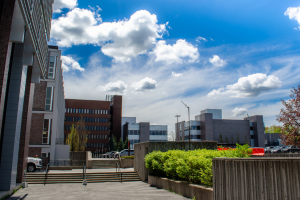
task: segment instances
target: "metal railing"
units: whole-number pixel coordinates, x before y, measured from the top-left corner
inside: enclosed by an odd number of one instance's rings
[[[87,185],[86,174],[86,167],[84,163],[83,164],[83,185],[87,186],[85,185]]]
[[[44,186],[46,184],[47,176],[49,169],[50,162],[49,164],[48,162],[47,167],[45,173]]]
[[[116,173],[118,173],[118,177],[120,180],[121,182],[122,184],[122,173],[118,162],[116,162]],[[120,174],[121,176],[121,180],[120,178]]]

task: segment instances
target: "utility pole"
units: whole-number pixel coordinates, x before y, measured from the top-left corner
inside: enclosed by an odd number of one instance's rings
[[[189,106],[188,106],[182,101],[181,101],[188,109],[188,114],[189,128],[189,150],[191,150],[190,145],[190,115]]]
[[[178,126],[178,118],[182,115],[177,115],[174,117],[177,117],[177,122],[176,126]],[[180,141],[180,130],[176,130],[179,131],[179,136],[178,140]],[[176,138],[176,134],[175,137]],[[176,131],[175,130],[175,132],[176,132]],[[177,139],[175,139],[175,140],[176,140]]]

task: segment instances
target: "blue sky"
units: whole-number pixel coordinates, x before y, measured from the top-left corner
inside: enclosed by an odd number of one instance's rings
[[[175,115],[181,115],[180,120],[187,120],[187,111],[181,100],[191,107],[191,120],[202,110],[208,108],[223,109],[223,119],[242,119],[247,115],[264,115],[265,126],[277,124],[276,117],[282,106],[280,99],[289,99],[290,89],[299,85],[300,75],[300,29],[300,6],[299,1],[228,1],[215,0],[209,1],[194,1],[188,0],[182,1],[166,0],[162,1],[114,0],[95,1],[69,0],[55,0],[50,44],[58,45],[62,52],[66,98],[93,99],[103,100],[107,94],[123,94],[123,116],[132,116],[137,117],[137,121],[149,121],[153,124],[167,124],[170,131],[174,131]]]

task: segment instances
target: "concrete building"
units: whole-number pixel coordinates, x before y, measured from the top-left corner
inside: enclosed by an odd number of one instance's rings
[[[123,137],[123,142],[128,136],[128,141],[130,141],[130,149],[134,149],[134,144],[142,142],[155,141],[168,141],[168,132],[167,125],[152,125],[151,126],[149,122],[131,123],[127,122],[127,123],[123,125],[123,132],[124,130]]]
[[[121,126],[122,126],[121,133],[121,137],[124,138],[123,135],[124,135],[124,131],[123,126],[127,123],[131,124],[136,123],[136,117],[122,117],[122,121]],[[124,142],[124,139],[123,140]]]
[[[242,120],[238,120],[222,119],[222,110],[218,109],[208,109],[201,111],[200,115],[195,116],[195,120],[191,120],[190,125],[188,121],[184,121],[175,123],[175,129],[176,141],[189,141],[189,131],[190,129],[191,141],[216,141],[220,144],[227,146],[233,146],[237,143],[242,144],[248,143],[251,147],[264,147],[264,127],[263,116],[258,115],[247,117]]]
[[[32,113],[32,118],[29,147],[29,156],[33,157],[37,156],[43,159],[43,164],[45,165],[50,161],[61,160],[65,160],[69,159],[69,152],[70,148],[69,145],[64,145],[64,114],[65,109],[63,77],[61,55],[61,50],[59,50],[57,46],[49,46],[49,51],[48,55],[49,59],[46,72],[46,79],[35,85]]]
[[[88,139],[85,151],[91,151],[93,156],[104,153],[109,151],[109,137],[114,136],[119,140],[121,136],[121,125],[122,103],[122,96],[114,95],[110,101],[90,100],[68,99],[65,100],[66,107],[65,112],[64,134],[64,138],[66,139],[71,130],[71,126],[82,118],[84,122],[85,127],[88,132]]]
[[[279,133],[265,133],[265,146],[283,146],[284,144],[282,143],[281,134]]]
[[[50,38],[50,28],[52,16],[52,0],[44,1],[10,0],[1,0],[0,5],[0,98],[0,190],[9,190],[15,187],[17,182],[20,183],[23,179],[23,172],[27,165],[28,149],[31,124],[31,116],[34,88],[36,83],[40,83],[40,79],[45,79],[47,66],[48,52],[47,42]]]

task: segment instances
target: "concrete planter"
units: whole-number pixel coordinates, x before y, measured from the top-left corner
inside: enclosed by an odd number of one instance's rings
[[[134,159],[127,159],[121,158],[120,161],[121,168],[133,168],[134,164]]]
[[[153,186],[160,188],[162,188],[166,190],[171,191],[189,198],[193,198],[194,197],[198,200],[203,200],[201,199],[209,200],[213,200],[213,189],[211,188],[206,188],[198,185],[190,184],[179,181],[171,180],[167,178],[163,178],[154,176],[148,175],[148,183]]]

